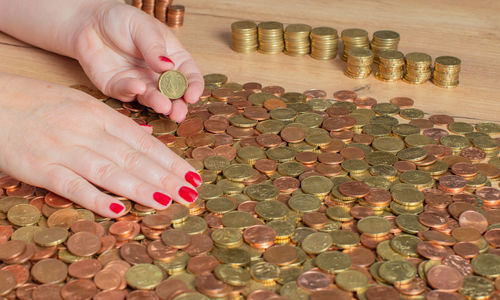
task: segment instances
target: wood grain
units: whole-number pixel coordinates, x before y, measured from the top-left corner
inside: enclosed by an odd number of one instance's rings
[[[259,81],[264,85],[281,85],[289,91],[302,91],[312,88],[325,89],[330,97],[334,91],[341,89],[358,89],[360,95],[369,95],[384,103],[394,96],[406,96],[415,99],[415,106],[430,114],[446,113],[468,122],[494,121],[500,123],[500,104],[497,91],[500,72],[500,20],[498,16],[500,1],[443,0],[439,1],[339,0],[335,1],[321,0],[308,1],[286,0],[254,0],[250,1],[220,0],[203,1],[195,0],[183,0],[186,10],[184,26],[174,31],[199,64],[204,73],[220,72],[229,76],[230,81],[239,82]],[[388,29],[397,31],[401,34],[400,50],[405,53],[416,51],[426,52],[434,58],[443,55],[457,56],[463,61],[459,87],[452,89],[439,88],[429,82],[422,85],[411,85],[403,82],[387,83],[379,81],[372,76],[363,80],[350,79],[342,74],[346,64],[338,58],[328,61],[319,61],[308,57],[290,57],[284,54],[266,55],[258,53],[242,54],[233,52],[230,48],[230,23],[244,19],[263,21],[279,21],[285,24],[304,23],[313,26],[330,26],[339,30],[355,27],[366,29],[371,34],[377,30]],[[0,71],[14,73],[67,85],[77,83],[89,84],[88,80],[76,61],[53,54],[26,44],[0,33]]]

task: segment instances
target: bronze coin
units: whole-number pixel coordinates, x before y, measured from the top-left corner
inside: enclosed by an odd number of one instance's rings
[[[398,106],[403,109],[404,108],[409,108],[413,106],[414,102],[414,100],[410,98],[406,97],[395,97],[389,100],[390,103]]]
[[[333,96],[334,98],[334,99],[342,101],[354,101],[357,97],[357,93],[353,92],[355,91],[345,90],[341,90],[334,92]]]
[[[121,247],[119,252],[121,257],[126,261],[131,264],[152,263],[152,258],[148,255],[146,246],[140,244],[128,243]]]
[[[63,286],[61,290],[61,296],[65,299],[91,299],[97,292],[97,288],[93,281],[88,279],[76,279],[70,281]]]
[[[220,264],[218,260],[214,257],[210,255],[206,255],[208,256],[198,256],[190,258],[187,265],[187,270],[191,273],[196,275],[200,275],[205,273],[209,273],[211,272]]]
[[[67,241],[67,246],[69,251],[75,255],[80,256],[90,256],[96,254],[101,248],[101,242],[100,238],[96,235],[91,233],[82,231],[74,234],[69,237]]]
[[[357,181],[348,181],[350,182],[345,182],[339,185],[338,188],[339,192],[346,196],[350,197],[361,198],[367,196],[370,191],[370,186],[363,182]]]
[[[439,265],[431,268],[427,273],[427,279],[429,283],[433,288],[441,290],[450,292],[455,291],[462,287],[463,281],[463,275],[459,271],[452,267],[444,265]]]
[[[102,268],[102,264],[98,260],[94,259],[83,259],[73,263],[68,266],[68,274],[72,277],[80,279],[87,279],[91,278]]]
[[[277,246],[271,247],[266,250],[263,255],[264,260],[270,263],[280,266],[285,266],[290,264],[296,261],[298,257],[297,251],[296,251],[295,247],[288,245],[279,245]]]
[[[398,292],[393,288],[388,286],[374,285],[375,286],[371,286],[365,291],[365,296],[367,300],[396,300],[400,299]]]

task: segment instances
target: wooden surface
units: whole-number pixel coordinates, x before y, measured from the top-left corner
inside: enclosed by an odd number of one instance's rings
[[[194,57],[204,73],[223,73],[229,76],[230,81],[242,83],[256,80],[264,85],[281,85],[288,91],[302,91],[312,88],[324,89],[330,98],[334,91],[342,89],[355,89],[361,95],[371,96],[384,103],[394,96],[407,96],[415,99],[415,106],[430,114],[444,113],[472,123],[487,121],[500,122],[500,98],[498,94],[500,71],[500,1],[439,0],[414,1],[324,0],[307,1],[287,0],[212,0],[208,1],[192,0],[173,0],[186,6],[185,22],[183,27],[174,31]],[[439,88],[429,82],[422,85],[411,85],[403,82],[387,83],[379,81],[372,76],[363,80],[350,79],[342,74],[346,64],[338,58],[327,61],[319,61],[308,57],[291,57],[284,54],[276,55],[266,55],[256,52],[249,54],[234,53],[230,48],[230,23],[244,19],[263,21],[279,21],[285,24],[304,23],[313,26],[332,26],[340,32],[344,29],[355,27],[366,29],[371,34],[377,30],[388,29],[398,31],[402,37],[398,48],[404,53],[417,51],[429,53],[433,58],[443,55],[458,56],[463,61],[459,87],[452,89]],[[88,80],[76,61],[38,49],[0,33],[0,71],[9,72],[68,85],[78,83],[89,84]]]

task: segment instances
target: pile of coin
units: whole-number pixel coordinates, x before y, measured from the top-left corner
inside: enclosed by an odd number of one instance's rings
[[[174,27],[174,28],[182,26],[184,21],[185,8],[184,5],[171,5],[168,7],[167,16],[167,25],[170,27]]]
[[[404,66],[405,64],[404,55],[402,52],[395,50],[385,50],[378,53],[379,61],[378,70],[375,75],[377,79],[384,81],[394,81],[399,80],[403,77],[404,73]]]
[[[301,56],[309,54],[311,49],[310,37],[311,31],[311,26],[304,24],[291,24],[286,27],[284,32],[285,54],[292,56]]]
[[[338,48],[338,37],[337,30],[333,28],[329,27],[317,27],[312,29],[310,37],[311,37],[311,57],[322,60],[326,60],[335,58],[337,54]]]
[[[351,78],[358,79],[367,78],[371,74],[373,61],[373,53],[371,50],[363,48],[350,48],[347,59],[347,65],[346,69],[344,73],[347,76]]]
[[[347,61],[348,54],[351,48],[359,48],[370,49],[370,44],[367,31],[363,29],[353,28],[349,28],[351,29],[346,29],[342,31],[341,36],[343,43],[344,48],[343,49],[343,54],[341,58],[342,60]]]
[[[432,58],[428,55],[424,53],[417,52],[414,52],[406,54],[405,59],[406,72],[404,76],[404,81],[408,83],[417,84],[421,84],[429,80],[432,74],[431,70]]]
[[[400,40],[400,35],[396,32],[388,30],[380,30],[382,31],[377,31],[373,33],[373,37],[371,43],[371,48],[374,53],[374,62],[376,63],[380,62],[378,57],[380,51],[389,50],[398,50],[398,44]]]
[[[167,15],[167,10],[170,4],[171,4],[171,0],[156,0],[155,7],[155,18],[159,20],[163,23],[166,23]]]
[[[265,54],[277,54],[282,53],[284,48],[283,31],[283,24],[278,22],[271,21],[267,22],[263,22],[259,23],[258,28],[258,40],[259,44],[258,51]]]
[[[257,50],[258,46],[257,24],[252,21],[238,21],[231,24],[232,33],[232,49],[237,52],[243,53],[247,53],[252,52]]]
[[[155,4],[155,0],[143,0],[142,3],[142,10],[146,13],[154,17]]]
[[[433,83],[438,86],[447,88],[452,87],[456,87],[459,82],[459,75],[461,62],[458,58],[450,56],[440,56],[435,59],[432,80]]]

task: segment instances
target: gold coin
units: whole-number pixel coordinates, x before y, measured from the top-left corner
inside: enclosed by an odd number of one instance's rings
[[[184,94],[188,86],[188,82],[185,76],[181,72],[173,70],[165,72],[159,77],[158,85],[160,90],[164,95],[170,99],[176,99],[181,98]]]

